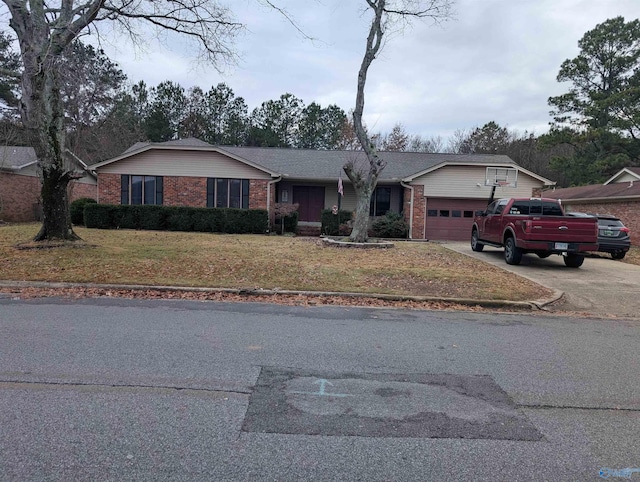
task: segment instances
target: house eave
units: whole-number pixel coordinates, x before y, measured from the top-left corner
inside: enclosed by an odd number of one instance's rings
[[[634,177],[640,181],[640,175],[632,171],[627,168],[623,168],[618,172],[602,184],[604,185],[608,185],[624,174],[628,174]]]
[[[407,177],[401,179],[402,182],[407,183],[413,182],[415,179],[445,167],[454,166],[485,167],[499,167],[516,168],[520,171],[540,181],[545,185],[552,186],[556,185],[556,182],[547,179],[519,166],[515,163],[503,162],[490,162],[474,163],[466,161],[445,161]]]
[[[11,172],[16,172],[26,168],[35,164],[39,161],[32,161],[18,166],[0,166],[0,170],[5,170]]]

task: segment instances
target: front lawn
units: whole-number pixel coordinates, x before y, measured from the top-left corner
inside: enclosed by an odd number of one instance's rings
[[[358,250],[323,246],[319,239],[256,235],[225,235],[197,233],[117,230],[96,230],[77,227],[76,231],[90,247],[57,247],[46,249],[17,249],[17,245],[31,239],[39,227],[36,223],[0,226],[0,280],[56,281],[80,283],[139,284],[172,286],[327,291],[509,300],[516,301],[538,299],[549,294],[546,288],[495,267],[432,243],[410,242],[397,243],[395,248],[386,250]]]

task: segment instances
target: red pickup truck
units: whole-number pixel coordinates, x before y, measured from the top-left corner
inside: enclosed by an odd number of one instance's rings
[[[504,247],[505,261],[509,264],[516,265],[520,263],[523,253],[534,253],[544,259],[552,254],[562,254],[566,266],[576,268],[583,264],[585,251],[597,251],[598,226],[596,218],[576,217],[565,216],[561,205],[557,199],[533,198],[506,198],[493,201],[485,210],[476,212],[472,229],[471,246],[473,251],[482,251],[485,245]]]

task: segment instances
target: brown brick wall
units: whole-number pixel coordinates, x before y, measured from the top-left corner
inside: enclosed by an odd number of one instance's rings
[[[178,206],[203,207],[207,207],[207,178],[201,177],[170,177],[166,176],[163,181],[163,204],[167,206]]]
[[[565,201],[571,211],[575,211],[602,214],[609,214],[619,218],[630,229],[631,239],[631,243],[635,246],[640,246],[640,201],[621,202],[615,203],[583,204],[576,204]]]
[[[267,209],[267,200],[268,180],[250,180],[249,195],[249,209]],[[272,207],[275,202],[275,185],[272,185],[271,192],[271,200],[270,204]]]
[[[39,205],[40,191],[40,182],[37,177],[25,176],[9,173],[0,173],[0,219],[9,222],[26,222],[36,220],[36,216],[37,210],[33,207]]]
[[[425,224],[426,202],[424,195],[424,186],[419,185],[414,186],[412,238],[415,239],[423,239],[425,235]],[[404,191],[403,206],[403,215],[406,221],[410,223],[411,201],[411,191],[405,187]]]
[[[102,204],[120,204],[121,196],[121,176],[118,174],[101,174],[98,175],[98,202]]]
[[[32,176],[26,176],[9,173],[0,173],[0,219],[9,222],[28,222],[38,220],[41,211],[39,207],[40,201],[40,192],[41,186],[39,178]],[[95,185],[83,183],[72,182],[69,189],[70,195],[68,200],[72,201],[81,197],[89,197],[96,199],[97,191]]]
[[[76,182],[72,182],[70,186],[69,194],[69,198],[70,202],[80,198],[89,198],[97,200],[97,185],[93,184],[82,183]]]
[[[184,177],[164,176],[163,181],[163,204],[167,206],[177,206],[206,207],[207,199],[207,178],[201,177]],[[98,189],[99,197],[98,202],[106,204],[120,204],[121,192],[121,174],[108,174],[100,173],[99,177]],[[249,209],[267,209],[267,192],[268,180],[249,180]],[[275,188],[272,187],[271,198],[271,207],[275,201]]]

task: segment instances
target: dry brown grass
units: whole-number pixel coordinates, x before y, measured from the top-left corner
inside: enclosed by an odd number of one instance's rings
[[[632,246],[630,250],[627,253],[623,261],[630,264],[639,265],[640,267],[640,247]]]
[[[34,224],[23,224],[0,227],[0,279],[13,280],[162,285],[196,287],[249,288],[376,293],[519,301],[542,298],[550,294],[547,289],[515,275],[432,243],[397,243],[395,248],[387,250],[365,250],[325,247],[318,239],[252,235],[224,235],[196,233],[116,230],[75,229],[86,244],[81,247],[65,245],[42,249],[18,249],[18,244],[27,242],[37,232],[38,226]]]

